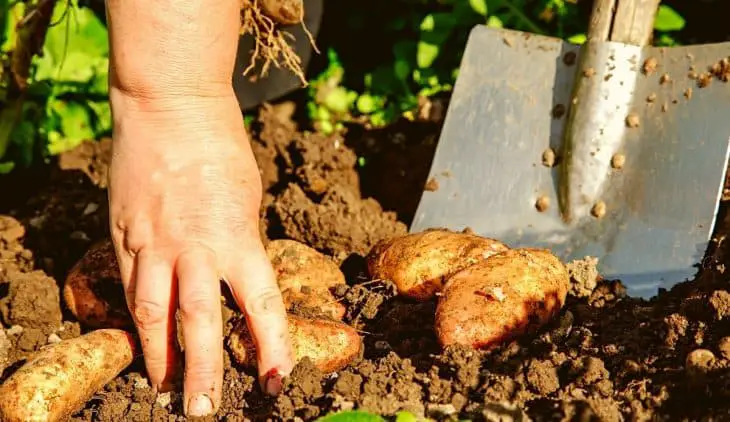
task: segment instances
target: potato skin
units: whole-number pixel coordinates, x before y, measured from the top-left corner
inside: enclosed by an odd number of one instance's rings
[[[444,281],[460,270],[498,253],[508,250],[508,246],[500,241],[467,233],[436,229],[432,229],[386,240],[376,245],[367,256],[368,269],[372,278],[393,281],[396,285],[400,294],[421,301],[429,300],[442,289]]]
[[[341,322],[319,319],[311,319],[289,314],[288,319],[289,332],[294,355],[294,361],[298,362],[307,356],[316,367],[325,373],[335,372],[345,367],[360,354],[362,347],[362,339],[354,328]],[[235,360],[242,365],[252,368],[256,367],[256,348],[245,321],[242,317],[235,324],[228,338],[228,345]]]
[[[277,23],[284,25],[291,25],[301,23],[304,17],[304,6],[302,0],[260,0],[259,4],[263,12],[269,17]]]
[[[502,342],[510,340],[522,334],[534,332],[557,314],[565,302],[569,286],[569,275],[566,268],[560,260],[548,250],[532,248],[522,248],[502,252],[454,274],[445,285],[437,305],[435,324],[435,330],[442,347],[458,344],[480,349],[488,349]]]
[[[38,421],[54,421],[63,420],[78,410],[97,392],[131,363],[137,351],[133,337],[125,331],[114,329],[105,329],[91,332],[82,336],[60,342],[40,351],[13,374],[0,387],[0,420],[5,422]]]
[[[312,248],[299,242],[287,239],[278,239],[269,242],[266,246],[267,255],[272,264],[278,283],[288,309],[290,309],[296,304],[318,309],[335,319],[342,319],[345,313],[345,307],[335,299],[329,290],[337,286],[347,284],[344,275],[334,261]]]
[[[66,305],[71,312],[82,324],[94,328],[107,328],[130,329],[134,325],[125,302],[124,292],[114,247],[112,241],[107,239],[96,243],[85,254],[72,268],[66,278],[63,289],[63,298]],[[101,291],[109,291],[107,297],[98,296]]]

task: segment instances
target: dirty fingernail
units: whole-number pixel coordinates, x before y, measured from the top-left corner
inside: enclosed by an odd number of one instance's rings
[[[188,416],[206,416],[212,413],[212,402],[209,397],[205,394],[197,393],[190,398],[188,405],[187,412]]]
[[[279,394],[282,389],[282,377],[278,370],[274,369],[268,373],[266,378],[264,387],[267,394],[274,396]]]

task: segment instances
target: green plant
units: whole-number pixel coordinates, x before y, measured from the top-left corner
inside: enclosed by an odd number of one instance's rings
[[[451,89],[455,83],[462,54],[470,29],[479,24],[497,28],[507,28],[563,38],[577,44],[584,42],[587,15],[578,8],[575,0],[400,0],[384,3],[373,0],[360,10],[352,3],[345,12],[353,16],[343,24],[342,32],[348,34],[348,39],[340,44],[336,42],[329,46],[326,69],[314,78],[310,87],[308,109],[315,127],[328,133],[343,129],[343,122],[359,122],[375,127],[384,126],[399,118],[416,119],[420,107],[426,105],[431,97]],[[683,29],[684,19],[667,5],[661,5],[656,20],[656,45],[677,45],[671,33]],[[366,50],[371,39],[380,46],[393,46],[388,52],[372,54],[373,60],[365,64],[360,60],[342,58],[349,48]],[[361,46],[351,46],[352,39],[360,39]],[[402,9],[392,4],[406,4]]]
[[[5,0],[3,4],[2,14],[4,26],[2,30],[3,96],[3,112],[0,116],[0,172],[8,172],[17,165],[29,166],[36,158],[55,155],[74,147],[84,140],[97,138],[111,130],[111,116],[108,100],[108,36],[106,27],[89,8],[79,6],[77,0],[57,2],[50,0],[37,0],[12,2]],[[22,53],[30,53],[25,74],[12,66]],[[40,42],[34,47],[33,42]]]

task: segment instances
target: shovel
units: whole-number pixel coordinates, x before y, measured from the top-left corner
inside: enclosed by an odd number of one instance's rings
[[[598,269],[604,278],[621,280],[630,295],[647,298],[696,274],[712,234],[725,179],[730,141],[730,91],[728,62],[730,43],[661,48],[648,46],[659,0],[595,0],[586,41],[581,47],[558,39],[521,32],[477,26],[471,30],[426,186],[438,186],[424,192],[410,229],[412,233],[436,226],[457,230],[469,228],[481,235],[499,239],[514,247],[532,246],[549,248],[564,261],[592,256],[599,259]]]

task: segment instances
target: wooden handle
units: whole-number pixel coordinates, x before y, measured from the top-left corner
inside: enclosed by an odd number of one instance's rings
[[[657,11],[659,6],[660,0],[619,0],[614,19],[614,24],[611,33],[610,40],[617,42],[639,46],[649,45],[652,39],[654,22]]]
[[[588,41],[611,41],[640,46],[648,45],[652,39],[654,19],[659,6],[660,0],[594,0],[587,36]]]

